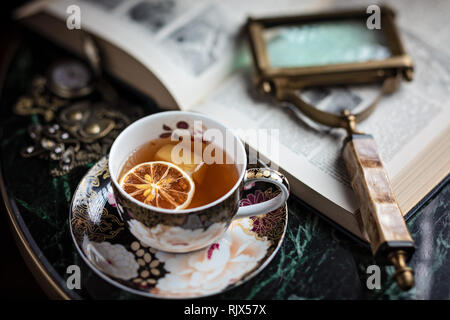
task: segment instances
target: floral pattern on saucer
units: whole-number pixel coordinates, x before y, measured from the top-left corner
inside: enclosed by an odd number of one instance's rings
[[[253,236],[246,232],[250,226],[249,219],[242,219],[243,221],[234,221],[223,237],[217,242],[205,249],[186,254],[174,254],[162,252],[157,252],[156,256],[160,261],[165,263],[165,268],[168,272],[165,277],[161,278],[151,292],[163,296],[175,297],[178,296],[202,296],[221,291],[227,287],[237,282],[247,273],[255,268],[258,264],[266,255],[271,245],[270,241],[266,239],[258,240]]]
[[[80,183],[74,195],[70,215],[71,232],[78,251],[87,264],[102,278],[112,284],[130,292],[150,297],[167,298],[193,298],[217,294],[245,282],[264,268],[274,256],[283,239],[287,223],[287,206],[267,214],[233,221],[224,236],[205,249],[183,254],[169,253],[156,250],[145,239],[147,230],[138,225],[132,225],[128,230],[117,209],[118,204],[114,199],[107,169],[107,159],[103,158],[87,173]],[[247,205],[264,201],[277,196],[268,183],[257,183],[254,189],[245,191],[240,205]],[[167,238],[165,232],[161,241],[173,241]]]
[[[138,276],[137,271],[139,267],[132,252],[127,251],[125,247],[120,244],[112,244],[108,242],[96,242],[90,241],[85,237],[82,248],[88,259],[100,269],[107,274],[120,279],[127,280]]]

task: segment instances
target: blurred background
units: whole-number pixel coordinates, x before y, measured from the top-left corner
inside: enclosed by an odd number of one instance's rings
[[[3,258],[0,264],[0,297],[8,299],[47,299],[46,295],[42,290],[27,267],[19,251],[11,231],[4,202],[0,195],[1,202],[0,207],[0,243],[2,244]],[[22,0],[16,0],[14,1],[2,1],[0,5],[0,40],[5,36],[11,28],[11,12],[16,8],[28,1]],[[0,54],[3,54],[4,48],[0,48]]]

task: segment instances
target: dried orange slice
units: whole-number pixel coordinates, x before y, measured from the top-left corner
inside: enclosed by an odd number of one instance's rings
[[[120,185],[124,190],[128,194],[139,201],[159,208],[179,210],[187,207],[191,201],[195,191],[195,184],[191,177],[179,167],[171,163],[163,161],[154,161],[139,164],[127,172],[120,181]]]

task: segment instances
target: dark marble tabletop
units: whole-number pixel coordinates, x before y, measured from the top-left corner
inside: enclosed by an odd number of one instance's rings
[[[374,263],[369,249],[322,219],[299,199],[292,197],[288,200],[289,215],[287,232],[282,246],[273,260],[260,274],[241,286],[213,297],[219,299],[434,299],[450,299],[450,230],[450,185],[444,182],[438,191],[420,207],[407,223],[418,248],[409,265],[415,269],[416,287],[407,292],[400,291],[392,279],[393,267],[382,267],[381,289],[368,290],[366,282],[369,275],[365,270]],[[68,222],[68,212],[71,199],[79,181],[95,161],[76,168],[64,175],[56,177],[50,175],[51,165],[49,160],[34,158],[23,158],[18,152],[30,142],[27,132],[28,125],[40,122],[39,116],[20,116],[13,114],[12,107],[20,95],[26,91],[33,76],[44,72],[52,59],[68,54],[54,49],[42,50],[42,43],[31,37],[22,43],[9,67],[0,102],[1,166],[3,181],[8,196],[7,201],[19,226],[24,230],[29,245],[58,286],[72,299],[141,299],[141,297],[130,294],[110,285],[93,273],[77,253],[71,239]],[[82,275],[81,290],[69,290],[65,285],[67,276],[66,267],[73,264],[81,265]],[[158,112],[157,108],[149,102],[137,99],[144,113]],[[124,89],[119,90],[125,90],[121,96],[136,100],[134,93]]]

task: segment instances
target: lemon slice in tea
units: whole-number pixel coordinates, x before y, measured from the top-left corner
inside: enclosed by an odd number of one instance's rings
[[[184,153],[187,149],[181,149],[179,156],[182,161],[180,163],[173,161],[172,154],[173,148],[176,146],[172,144],[168,144],[163,146],[156,152],[155,156],[155,160],[161,161],[165,161],[175,163],[184,171],[191,176],[196,183],[199,184],[203,182],[207,170],[207,166],[202,160],[198,163],[195,162],[195,156],[196,156],[194,152],[189,152],[186,156]],[[203,142],[202,151],[206,145]],[[202,158],[201,153],[198,157]]]
[[[142,163],[134,167],[125,174],[120,182],[120,186],[132,197],[146,204],[160,208],[178,210],[186,208],[190,203],[195,191],[195,185],[193,180],[187,173],[177,166],[171,163],[163,161],[155,161]]]

